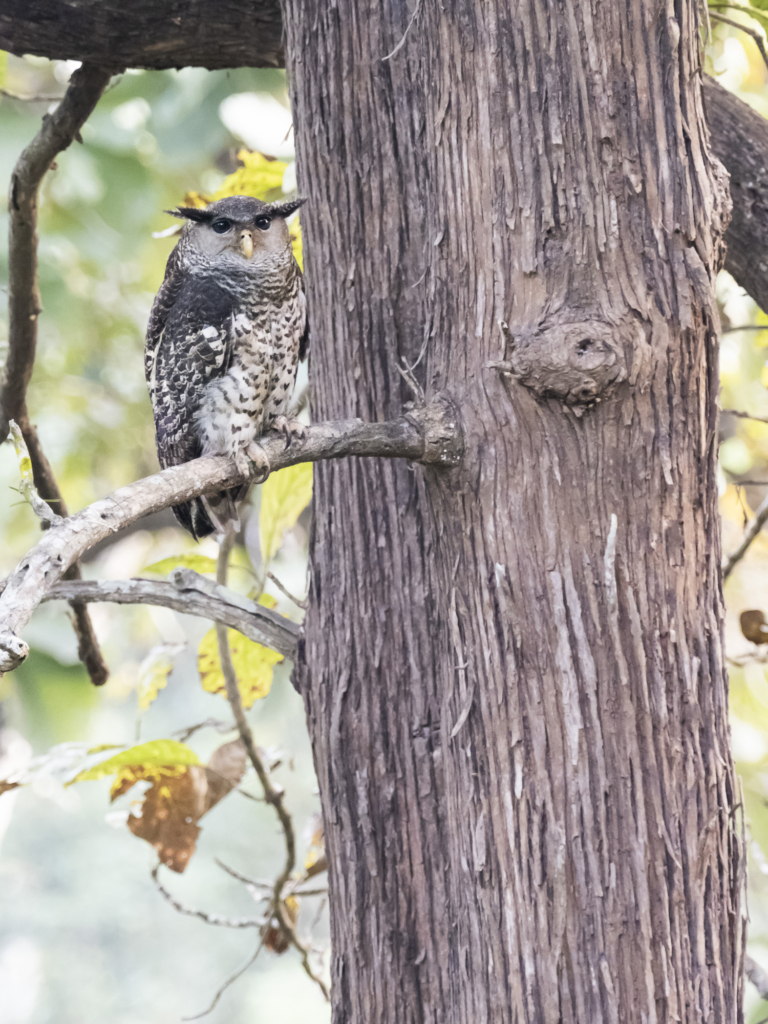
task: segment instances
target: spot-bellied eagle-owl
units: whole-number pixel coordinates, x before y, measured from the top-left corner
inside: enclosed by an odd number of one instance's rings
[[[203,209],[181,207],[170,213],[187,219],[179,241],[169,257],[164,281],[155,299],[148,324],[145,353],[145,370],[155,418],[157,452],[162,469],[210,454],[229,455],[242,467],[250,461],[264,474],[269,468],[265,452],[254,440],[272,428],[283,429],[289,437],[300,427],[285,418],[299,363],[307,348],[306,306],[301,272],[293,256],[286,218],[304,202],[303,198],[268,204],[249,197],[237,196],[220,200]],[[235,518],[236,490],[184,503],[172,509],[180,523],[198,539],[224,527]]]

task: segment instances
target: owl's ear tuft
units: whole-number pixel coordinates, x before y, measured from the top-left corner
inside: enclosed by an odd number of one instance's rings
[[[307,197],[298,197],[282,202],[274,202],[267,205],[264,210],[259,212],[264,215],[281,218],[287,218],[307,202]]]
[[[163,211],[172,216],[180,218],[184,218],[198,222],[207,222],[213,219],[213,213],[208,210],[195,207],[184,207],[180,206],[173,210]]]

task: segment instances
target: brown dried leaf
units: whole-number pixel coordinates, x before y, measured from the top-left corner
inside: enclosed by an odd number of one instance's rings
[[[768,624],[766,624],[765,616],[762,610],[748,610],[741,613],[740,618],[740,624],[742,633],[747,639],[756,644],[764,644],[768,643]]]
[[[208,786],[204,814],[208,811],[234,788],[238,785],[246,771],[247,761],[247,756],[241,740],[237,739],[221,746],[211,755],[206,772]]]
[[[133,834],[147,841],[157,850],[160,861],[171,869],[179,873],[185,870],[195,849],[200,829],[196,823],[205,811],[205,807],[208,784],[206,769],[199,766],[190,766],[174,777],[166,776],[155,780],[145,795],[140,817],[131,816],[128,820],[128,827]]]
[[[277,921],[274,917],[262,931],[264,947],[279,955],[285,952],[289,947],[289,942]],[[298,917],[299,901],[296,897],[288,896],[284,903],[288,918],[294,926]]]

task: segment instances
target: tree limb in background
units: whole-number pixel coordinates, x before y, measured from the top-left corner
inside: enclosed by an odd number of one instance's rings
[[[48,530],[38,544],[20,562],[0,596],[0,672],[15,669],[28,655],[28,646],[18,636],[35,609],[71,566],[96,543],[128,526],[149,513],[247,482],[230,459],[211,456],[173,467],[122,488]],[[452,466],[459,460],[463,444],[460,426],[454,407],[447,397],[439,394],[428,405],[397,421],[368,424],[355,420],[309,426],[305,439],[286,446],[284,436],[272,434],[260,440],[274,471],[301,462],[355,456],[404,458],[433,465]]]
[[[745,955],[745,972],[747,977],[757,990],[762,999],[768,1001],[768,974],[751,956]]]
[[[275,881],[266,915],[268,919],[275,918],[286,941],[299,952],[302,965],[309,978],[317,984],[327,1001],[330,997],[325,983],[314,971],[309,960],[309,947],[304,945],[299,938],[287,909],[284,890],[296,865],[296,838],[292,819],[284,805],[282,788],[273,783],[270,772],[261,757],[244,711],[238,682],[232,658],[226,626],[217,621],[215,625],[218,643],[220,664],[226,685],[226,691],[241,740],[259,779],[266,802],[274,808],[280,822],[285,842],[285,865]],[[221,541],[217,569],[217,584],[226,587],[229,560],[235,537],[234,531],[231,525]]]
[[[34,364],[37,340],[37,323],[41,308],[37,268],[38,263],[37,208],[40,183],[56,156],[78,138],[80,130],[109,82],[112,72],[102,67],[86,65],[74,72],[66,93],[53,113],[45,115],[39,132],[22,153],[12,173],[9,197],[9,332],[8,353],[0,387],[0,439],[7,436],[11,419],[18,424],[29,453],[36,490],[58,515],[67,516],[66,506],[27,410],[26,395]],[[79,654],[95,686],[105,683],[109,672],[99,648],[87,610],[83,604],[74,601],[72,607]],[[68,578],[80,579],[79,565],[72,564]]]
[[[722,574],[723,582],[727,579],[735,566],[744,556],[750,546],[759,534],[768,517],[768,497],[766,497],[757,509],[754,517],[747,526],[741,543],[734,553],[729,556],[723,565]]]

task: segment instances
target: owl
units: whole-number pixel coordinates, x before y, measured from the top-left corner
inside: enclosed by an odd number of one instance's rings
[[[268,458],[256,439],[273,428],[283,431],[289,444],[304,428],[287,418],[299,361],[305,357],[308,340],[305,294],[301,272],[293,255],[286,218],[303,204],[303,198],[268,204],[243,195],[217,200],[204,209],[181,207],[169,212],[186,220],[178,243],[168,259],[164,280],[153,304],[146,337],[145,370],[154,416],[158,457],[162,468],[184,463],[205,454],[231,456],[242,471],[252,464],[263,479],[269,471]],[[226,529],[236,518],[235,503],[242,495],[235,489],[205,498],[199,498],[172,508],[178,521],[197,539]]]

